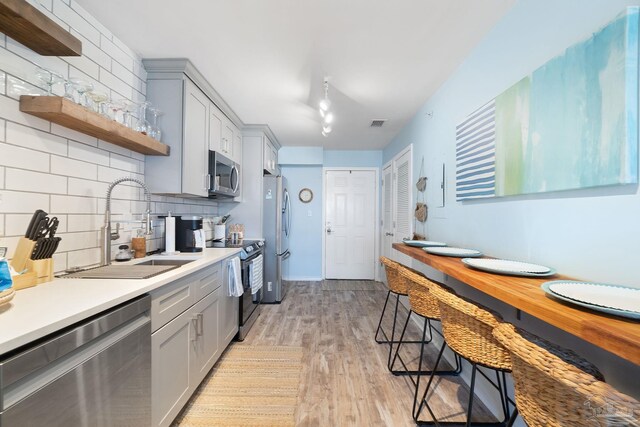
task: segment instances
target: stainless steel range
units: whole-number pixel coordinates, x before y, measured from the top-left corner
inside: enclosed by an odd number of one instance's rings
[[[245,338],[249,330],[256,320],[260,312],[260,307],[263,297],[264,269],[263,260],[263,254],[264,242],[260,240],[242,240],[237,242],[227,241],[211,241],[207,242],[207,247],[220,248],[241,248],[240,259],[241,257],[241,275],[244,292],[239,301],[239,331],[236,336],[236,340],[241,341]]]

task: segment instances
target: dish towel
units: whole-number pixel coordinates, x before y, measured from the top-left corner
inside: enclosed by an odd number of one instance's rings
[[[256,294],[263,286],[263,255],[258,255],[251,263],[249,267],[250,282],[252,295]]]
[[[229,296],[236,297],[243,295],[244,291],[241,278],[241,266],[239,257],[234,257],[229,261],[228,276],[228,284],[229,288],[228,290]]]

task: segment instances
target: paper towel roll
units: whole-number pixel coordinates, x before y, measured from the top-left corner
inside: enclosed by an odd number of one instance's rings
[[[170,253],[175,252],[175,217],[169,216],[165,218],[165,252]]]
[[[215,225],[214,228],[214,233],[213,240],[224,240],[226,237],[226,227],[225,223],[220,225]]]

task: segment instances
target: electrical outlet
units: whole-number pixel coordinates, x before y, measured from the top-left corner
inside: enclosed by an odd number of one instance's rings
[[[312,210],[308,210],[308,217],[312,217]]]
[[[267,291],[271,292],[272,290],[272,282],[268,282],[267,285]]]

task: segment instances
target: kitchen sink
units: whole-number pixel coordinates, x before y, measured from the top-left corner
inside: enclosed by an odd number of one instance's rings
[[[149,265],[152,266],[181,266],[192,262],[196,260],[174,259],[153,259],[134,264],[137,266]]]

